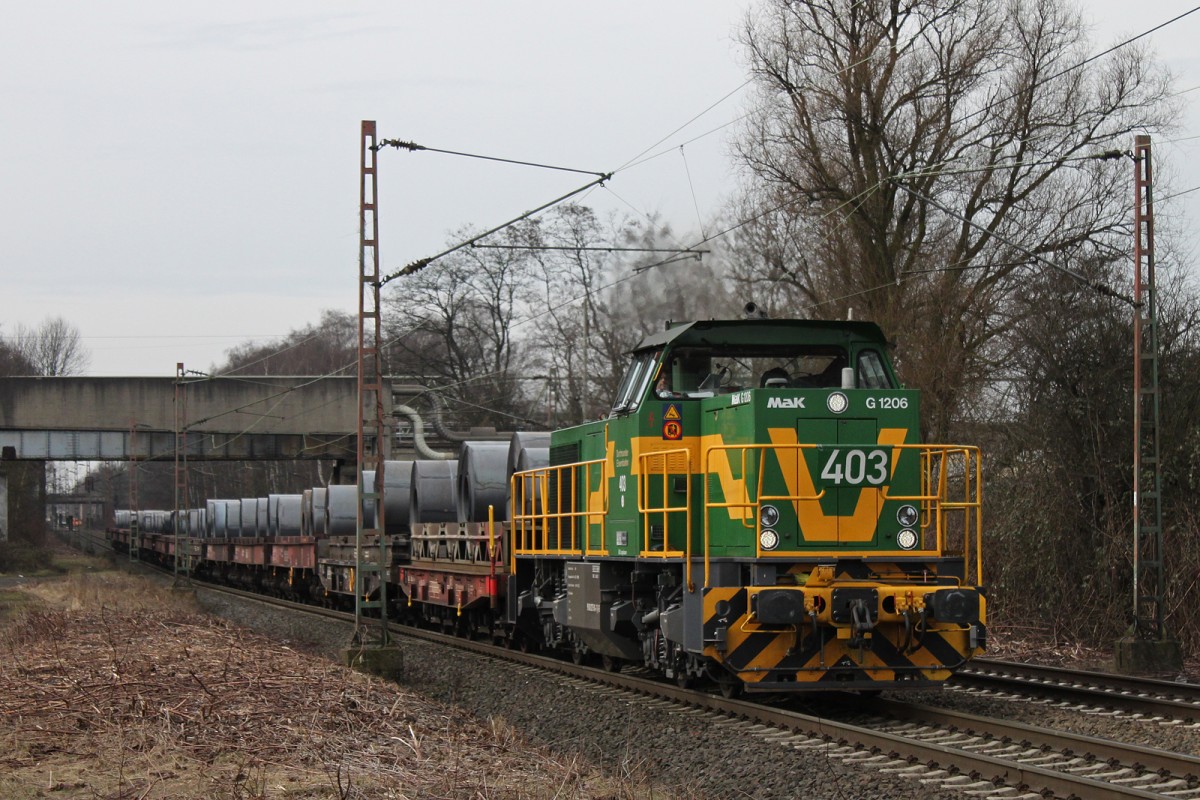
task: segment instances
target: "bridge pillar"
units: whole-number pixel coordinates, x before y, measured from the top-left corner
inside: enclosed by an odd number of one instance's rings
[[[5,448],[0,461],[0,541],[21,542],[40,547],[46,543],[45,510],[46,487],[45,476],[45,461],[17,461],[13,448]]]

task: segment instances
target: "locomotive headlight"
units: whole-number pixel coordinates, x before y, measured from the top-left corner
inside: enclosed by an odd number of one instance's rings
[[[915,548],[918,542],[918,536],[914,530],[906,528],[898,532],[896,536],[897,545],[902,549],[907,550],[911,550]]]
[[[778,509],[772,505],[762,505],[760,508],[760,524],[762,528],[773,528],[778,524],[780,517]]]
[[[779,537],[776,531],[768,528],[761,531],[760,536],[760,545],[762,549],[768,551],[773,550],[779,545]]]
[[[903,527],[907,528],[915,526],[919,517],[917,509],[913,506],[907,504],[900,507],[897,511],[896,518],[898,523]]]
[[[827,407],[830,412],[836,414],[841,414],[848,408],[849,404],[848,397],[839,390],[830,394],[827,399]]]

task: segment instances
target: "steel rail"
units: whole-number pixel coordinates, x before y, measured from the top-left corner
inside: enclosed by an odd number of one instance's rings
[[[975,660],[962,667],[950,680],[951,686],[979,686],[1057,696],[1070,695],[1098,705],[1200,721],[1200,685],[1083,670],[988,660]]]
[[[1200,778],[1200,757],[1062,731],[1058,731],[990,717],[984,717],[921,704],[915,704],[883,699],[875,699],[861,706],[864,711],[889,715],[898,719],[940,724],[995,738],[1027,743],[1037,747],[1046,747],[1133,767],[1140,767],[1151,772],[1164,772],[1178,778]]]

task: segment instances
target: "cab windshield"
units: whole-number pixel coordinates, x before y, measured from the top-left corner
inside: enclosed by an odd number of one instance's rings
[[[798,388],[836,388],[842,386],[843,370],[849,363],[847,352],[841,347],[828,345],[718,346],[704,347],[677,347],[666,353],[654,391],[659,397],[682,398],[701,398],[753,388],[793,389]]]

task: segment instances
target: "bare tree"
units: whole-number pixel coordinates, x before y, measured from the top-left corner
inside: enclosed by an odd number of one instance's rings
[[[86,370],[90,363],[90,353],[84,348],[79,329],[61,317],[48,318],[35,327],[18,324],[15,333],[15,349],[26,362],[31,365],[35,374],[46,376],[60,376],[80,374]]]
[[[652,253],[632,255],[621,248],[678,246],[666,225],[616,218],[603,225],[588,206],[567,204],[514,226],[478,245],[452,254],[397,283],[385,300],[388,310],[389,363],[392,373],[412,375],[470,414],[459,414],[459,424],[522,424],[545,417],[548,424],[578,423],[605,413],[626,365],[627,353],[644,333],[659,329],[666,318],[685,319],[725,313],[730,303],[715,269],[693,260],[675,264],[671,255]],[[461,242],[470,232],[462,230],[455,238]],[[699,284],[711,291],[695,291]]]
[[[1168,78],[1142,52],[1130,47],[1076,70],[1089,51],[1079,13],[1057,0],[769,0],[745,24],[743,39],[759,92],[736,150],[756,183],[746,203],[758,212],[740,232],[742,279],[790,296],[785,302],[819,316],[872,317],[891,333],[902,336],[897,356],[907,381],[926,390],[927,428],[939,437],[949,433],[967,397],[976,397],[1005,350],[999,340],[1021,322],[1005,304],[1030,274],[1048,269],[1032,253],[1066,267],[1081,261],[1111,266],[1125,251],[1128,168],[1092,159],[1097,153],[1128,146],[1133,132],[1160,129],[1172,119]]]
[[[518,224],[493,239],[502,248],[469,248],[453,253],[393,285],[383,300],[388,312],[385,327],[390,345],[386,354],[391,373],[410,375],[438,390],[441,398],[452,402],[463,412],[461,425],[511,425],[513,418],[522,419],[518,367],[520,346],[514,337],[513,324],[519,310],[528,304],[530,259],[525,244],[529,226]],[[456,242],[468,239],[470,231],[461,231],[454,235]]]
[[[16,345],[15,338],[11,344],[6,338],[0,338],[0,376],[20,376],[36,374],[34,367],[23,355]]]
[[[279,342],[266,344],[250,341],[226,351],[227,359],[224,365],[213,368],[212,372],[266,375],[305,375],[352,374],[357,352],[357,330],[355,317],[349,313],[333,310],[323,310],[319,323],[294,329]]]
[[[543,307],[531,309],[531,317],[537,320],[536,331],[525,338],[559,391],[558,421],[583,421],[607,412],[627,365],[628,353],[646,333],[659,330],[668,319],[678,321],[739,313],[744,300],[736,300],[723,290],[723,278],[711,263],[670,251],[673,246],[683,248],[668,226],[655,219],[614,218],[603,226],[589,207],[568,204],[549,212],[536,231],[541,249],[534,252]]]
[[[603,287],[608,278],[612,264],[612,253],[596,249],[611,240],[591,208],[571,203],[552,210],[532,231],[536,238],[530,255],[536,266],[539,303],[529,309],[529,319],[534,320],[537,333],[531,336],[535,360],[550,392],[554,394],[555,421],[559,423],[579,423],[607,410],[613,364],[603,345],[612,329],[610,322],[611,310]]]

